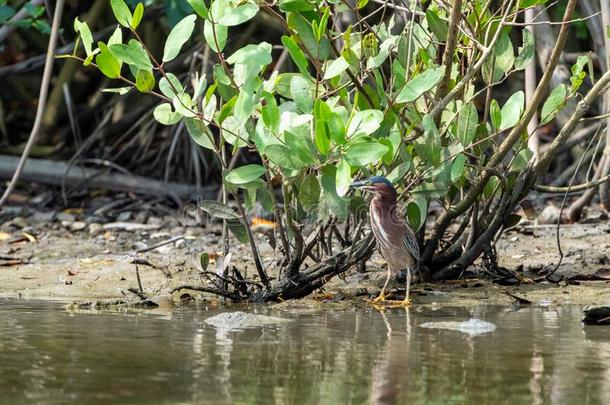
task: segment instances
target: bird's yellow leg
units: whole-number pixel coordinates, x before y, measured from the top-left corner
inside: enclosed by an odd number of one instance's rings
[[[387,305],[392,308],[404,307],[406,308],[411,306],[410,295],[410,288],[411,276],[410,269],[407,269],[406,284],[406,292],[404,300],[400,301],[386,301]]]
[[[411,305],[410,296],[410,294],[411,272],[409,268],[407,269],[406,282],[406,291],[404,300],[402,302],[402,306],[407,307]]]
[[[386,302],[386,298],[385,291],[390,280],[392,275],[388,267],[388,274],[386,280],[382,289],[379,295],[379,296],[372,300],[371,300],[366,301],[370,304],[378,304]]]

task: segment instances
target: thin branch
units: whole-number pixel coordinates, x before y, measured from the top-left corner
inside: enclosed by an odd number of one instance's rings
[[[14,189],[21,174],[31,151],[35,144],[40,128],[46,104],[49,86],[50,84],[53,64],[53,60],[56,47],[60,24],[64,6],[64,0],[58,0],[55,9],[49,42],[47,55],[42,79],[38,104],[34,124],[27,143],[25,147],[18,165],[10,182],[0,200],[0,208],[5,202]]]
[[[461,18],[461,12],[462,0],[453,0],[447,35],[446,45],[443,57],[443,64],[445,68],[444,75],[437,87],[435,97],[437,100],[445,97],[447,93],[451,76],[451,75],[457,42],[458,29]]]
[[[610,181],[610,174],[597,180],[581,184],[574,186],[561,187],[557,187],[541,185],[535,185],[534,190],[542,192],[553,193],[566,193],[577,192],[585,190],[596,187],[601,184]]]

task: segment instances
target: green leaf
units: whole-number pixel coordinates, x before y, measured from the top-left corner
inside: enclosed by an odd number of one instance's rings
[[[311,11],[315,9],[315,5],[307,0],[279,0],[279,6],[280,10],[284,12],[295,11]]]
[[[590,60],[589,55],[580,55],[577,59],[576,63],[571,67],[572,77],[571,75],[570,80],[571,84],[569,93],[572,95],[577,92],[580,87],[584,81],[587,73],[583,71],[584,67]]]
[[[418,156],[429,165],[438,166],[441,160],[441,137],[439,131],[430,115],[425,115],[422,121],[422,125],[424,130],[424,136],[417,139],[413,146]]]
[[[409,171],[411,166],[411,161],[400,163],[400,164],[393,169],[387,176],[388,180],[393,183],[396,184],[402,181],[405,177]]]
[[[256,65],[265,66],[272,62],[271,53],[271,45],[265,41],[257,44],[249,44],[238,50],[226,59],[226,62],[230,64],[235,64],[240,63],[250,65]]]
[[[454,183],[462,177],[464,173],[466,160],[466,156],[463,154],[459,154],[454,160],[451,167],[451,172],[450,174],[451,182]]]
[[[263,152],[268,158],[271,162],[285,169],[294,170],[299,170],[307,166],[307,165],[294,156],[290,149],[283,145],[277,144],[273,144],[266,146]]]
[[[493,98],[490,104],[490,115],[493,127],[497,130],[499,129],[501,125],[502,115],[498,102],[494,99]]]
[[[567,98],[567,88],[563,83],[555,87],[544,103],[541,112],[541,124],[545,124],[551,121],[564,106]]]
[[[179,79],[173,74],[168,72],[165,76],[160,79],[159,84],[159,88],[164,95],[169,98],[172,99],[177,95],[181,94],[185,91]]]
[[[304,53],[297,44],[292,38],[284,35],[281,39],[282,43],[288,51],[292,59],[298,67],[300,73],[306,77],[310,77],[308,66],[308,62],[306,57]]]
[[[472,102],[463,106],[460,111],[457,126],[457,135],[459,140],[461,144],[465,147],[469,146],[476,137],[476,131],[478,123],[478,114],[476,108]]]
[[[413,195],[420,195],[425,198],[442,198],[446,196],[449,190],[449,188],[447,184],[437,181],[432,182],[425,182],[416,187],[413,191]]]
[[[426,11],[426,19],[428,26],[435,36],[439,42],[446,42],[447,38],[448,30],[448,25],[446,21],[442,20],[434,10],[430,8]]]
[[[342,159],[339,163],[337,167],[335,181],[337,196],[341,197],[345,196],[349,190],[349,187],[352,182],[351,172],[351,168],[349,164],[346,160]]]
[[[349,123],[347,130],[347,137],[354,137],[364,135],[369,135],[375,132],[379,128],[381,123],[383,120],[383,112],[379,110],[369,109],[367,110],[357,111],[353,116]]]
[[[211,138],[211,134],[208,130],[206,123],[199,119],[200,118],[185,118],[185,125],[189,134],[195,143],[203,147],[211,150],[215,150],[214,144]]]
[[[122,0],[110,0],[111,7],[117,21],[123,26],[129,28],[132,20],[132,15],[126,3]]]
[[[299,201],[304,208],[310,208],[315,206],[319,203],[320,199],[320,185],[318,179],[312,172],[304,178],[300,188],[298,197]]]
[[[330,141],[328,131],[327,122],[321,119],[318,119],[315,124],[315,143],[318,150],[323,154],[327,154],[330,149]]]
[[[388,147],[377,142],[372,141],[370,142],[360,142],[348,147],[345,153],[345,158],[350,165],[356,167],[363,167],[380,159],[389,151]]]
[[[356,5],[359,10],[363,8],[368,4],[369,0],[358,0]]]
[[[126,86],[128,87],[112,88],[106,88],[101,90],[102,92],[111,93],[116,93],[120,95],[123,95],[129,92],[132,88],[131,86]]]
[[[324,6],[326,7],[323,7],[324,11],[321,19],[319,23],[319,24],[314,31],[314,35],[316,38],[318,42],[320,42],[324,36],[324,32],[325,32],[327,27],[329,15],[330,13],[330,9],[328,6]]]
[[[369,58],[366,65],[367,69],[371,70],[378,67],[382,65],[383,63],[388,57],[393,49],[397,46],[401,36],[391,36],[382,42],[379,48],[379,53],[375,56]]]
[[[515,59],[513,46],[507,31],[502,31],[496,43],[494,48],[495,56],[495,70],[504,73],[508,72],[512,69],[513,65]]]
[[[484,187],[484,191],[483,194],[485,198],[488,198],[492,197],[493,193],[495,192],[496,188],[500,182],[497,176],[491,176],[488,181]]]
[[[206,271],[209,264],[209,254],[204,252],[200,254],[200,265],[201,271],[205,272]]]
[[[265,173],[265,169],[263,166],[256,164],[247,164],[249,165],[242,166],[232,170],[225,175],[225,181],[232,184],[239,185],[245,184],[253,181],[258,178]]]
[[[144,8],[143,4],[140,2],[135,8],[131,22],[131,29],[136,30],[139,25],[141,21],[143,16]]]
[[[36,6],[35,4],[31,3],[26,3],[25,6],[24,6],[29,15],[35,18],[41,17],[45,10],[44,6]]]
[[[236,220],[240,218],[239,214],[235,210],[228,206],[214,200],[204,200],[199,202],[198,207],[210,215],[219,218],[229,220]]]
[[[275,98],[271,93],[267,92],[263,92],[263,97],[265,102],[262,108],[262,116],[265,126],[271,129],[275,132],[279,129],[280,113],[278,107],[277,102]]]
[[[121,44],[123,39],[122,38],[122,30],[118,25],[109,39],[108,38],[107,45],[109,47],[115,44]]]
[[[310,82],[301,75],[296,75],[291,78],[290,84],[290,89],[291,95],[297,106],[300,111],[304,113],[310,113],[313,109],[313,98],[311,92],[311,87]]]
[[[178,123],[182,117],[181,114],[172,110],[172,106],[168,103],[162,103],[156,107],[153,111],[153,115],[155,119],[159,122],[164,125],[172,125]]]
[[[335,181],[336,177],[336,167],[333,165],[327,165],[322,168],[321,185],[323,192],[323,199],[324,203],[320,204],[320,209],[323,215],[322,216],[326,218],[331,214],[337,216],[339,220],[343,220],[347,217],[349,205],[349,200],[344,199],[339,196],[336,191],[336,185]]]
[[[244,244],[248,243],[249,237],[246,227],[240,221],[234,220],[236,221],[227,221],[227,227],[231,233],[235,236],[238,241]]]
[[[187,0],[187,1],[192,8],[200,17],[204,19],[208,19],[208,16],[209,12],[204,0]]]
[[[312,152],[313,146],[310,141],[309,136],[303,136],[303,134],[299,134],[288,131],[284,131],[284,138],[287,146],[293,156],[301,162],[302,162],[304,166],[313,165],[316,161],[313,153]]]
[[[164,49],[163,58],[162,57],[163,62],[167,62],[173,60],[179,53],[182,47],[190,38],[195,26],[196,14],[192,14],[185,17],[173,27],[167,38]]]
[[[330,139],[337,145],[343,145],[346,141],[346,131],[345,126],[343,120],[340,115],[336,113],[332,113],[329,118],[327,124]]]
[[[424,225],[427,215],[427,203],[426,199],[422,195],[414,194],[411,199],[407,205],[407,218],[410,224],[412,229],[416,232]]]
[[[512,43],[508,34],[509,30],[495,27],[494,29],[501,29],[498,39],[494,45],[493,50],[493,57],[488,58],[483,65],[482,75],[486,83],[494,83],[500,81],[504,75],[512,69],[515,57]]]
[[[529,29],[525,28],[522,30],[523,42],[523,46],[518,48],[518,55],[514,61],[514,66],[516,70],[520,70],[524,69],[533,61],[535,52],[535,42],[534,35]]]
[[[233,26],[241,24],[249,20],[255,16],[258,12],[259,8],[256,4],[250,3],[246,3],[238,6],[232,9],[225,14],[218,22],[220,24],[226,26]]]
[[[228,32],[227,26],[212,23],[206,19],[204,23],[204,37],[207,43],[214,52],[220,53],[224,48],[226,44]]]
[[[538,5],[544,4],[548,2],[548,0],[520,0],[519,3],[519,9],[523,9]]]
[[[177,112],[186,117],[193,117],[197,114],[193,111],[196,107],[195,107],[189,94],[187,93],[183,93],[180,95],[175,96],[172,100],[173,105]]]
[[[74,23],[74,28],[75,32],[79,33],[85,50],[87,56],[92,55],[92,48],[93,38],[90,30],[86,22],[82,22],[76,17]]]
[[[332,61],[328,64],[324,73],[323,79],[328,80],[340,75],[342,73],[350,66],[343,56],[340,57]]]
[[[152,65],[146,51],[138,41],[133,39],[129,41],[128,45],[122,44],[114,44],[109,46],[109,50],[120,60],[139,69],[148,70],[152,70]]]
[[[270,212],[275,210],[273,197],[268,187],[259,187],[256,191],[256,199],[265,210]]]
[[[428,69],[407,82],[397,95],[395,102],[398,103],[405,103],[414,101],[422,95],[436,86],[443,76],[444,72],[444,68],[442,67]]]
[[[293,30],[298,34],[298,37],[308,51],[315,59],[326,60],[330,53],[331,48],[329,38],[323,38],[318,42],[315,37],[311,22],[300,13],[296,12],[287,12],[286,16],[288,27]]]
[[[95,58],[96,59],[96,63],[100,71],[107,77],[114,79],[119,77],[121,72],[121,62],[111,53],[106,45],[100,42],[98,45],[100,52]]]
[[[518,123],[524,108],[525,96],[523,91],[518,91],[511,96],[504,105],[501,110],[502,117],[500,126],[498,129],[499,131],[503,131],[514,126]]]
[[[217,100],[215,95],[213,94],[214,90],[214,86],[211,86],[206,94],[204,101],[205,105],[204,103],[202,114],[203,112],[203,118],[207,121],[212,121],[216,112],[217,104]],[[212,90],[211,93],[209,90]]]
[[[136,87],[140,92],[147,93],[151,91],[154,88],[156,81],[152,72],[147,70],[143,70],[139,69],[137,73],[136,78]]]
[[[0,24],[5,22],[9,20],[16,12],[15,8],[4,4],[0,1]]]
[[[239,121],[235,116],[228,116],[222,123],[223,130],[222,131],[222,137],[229,143],[235,147],[242,147],[247,145],[248,135],[247,131],[243,122]]]
[[[511,171],[520,172],[524,170],[533,156],[533,152],[527,147],[521,150],[515,157],[511,165]]]

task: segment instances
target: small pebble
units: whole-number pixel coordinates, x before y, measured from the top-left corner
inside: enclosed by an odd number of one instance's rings
[[[152,216],[147,219],[146,223],[152,225],[162,225],[162,219],[158,217]]]
[[[89,234],[95,236],[103,232],[103,227],[101,224],[97,223],[93,223],[89,224]]]
[[[123,212],[122,212],[117,216],[116,221],[119,222],[126,222],[130,220],[132,215],[131,212],[127,211]]]
[[[70,222],[74,222],[76,219],[75,215],[70,214],[62,212],[59,213],[58,212],[55,218],[57,221],[62,222],[66,221],[72,223]]]
[[[553,205],[547,205],[543,210],[538,217],[538,224],[551,224],[556,223],[559,217],[560,213],[560,209]]]
[[[80,221],[76,221],[69,225],[69,229],[74,232],[80,231],[84,229],[87,225],[85,222]]]
[[[50,211],[46,212],[36,211],[33,216],[34,221],[39,222],[51,222],[55,219],[56,213],[55,211]]]
[[[149,247],[148,246],[146,243],[139,241],[135,242],[134,242],[133,246],[135,250],[143,250]]]

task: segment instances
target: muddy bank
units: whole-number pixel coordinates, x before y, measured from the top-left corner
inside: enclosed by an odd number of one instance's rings
[[[0,226],[0,297],[48,299],[68,301],[77,300],[118,299],[139,300],[129,289],[138,288],[134,252],[174,238],[171,243],[137,255],[137,268],[143,290],[149,296],[168,295],[177,285],[200,285],[199,255],[204,251],[213,255],[220,250],[221,236],[219,227],[159,220],[138,225],[134,222],[117,222],[104,225],[63,220],[40,221],[33,216],[28,218],[18,217]],[[606,221],[593,224],[564,225],[561,229],[562,246],[565,257],[556,274],[575,279],[558,283],[532,281],[559,261],[553,225],[525,225],[506,233],[497,245],[499,264],[515,274],[515,280],[501,284],[491,283],[481,265],[474,269],[479,276],[453,282],[415,285],[413,299],[415,305],[441,305],[510,304],[519,298],[537,305],[569,304],[610,304],[610,259],[610,223]],[[353,305],[378,292],[386,274],[380,257],[376,253],[367,264],[365,273],[352,269],[344,277],[331,280],[323,290],[297,305],[314,305],[319,302]],[[249,259],[249,249],[232,240],[231,264],[239,267],[247,276],[255,278],[255,270]],[[277,259],[276,253],[260,234],[261,254],[267,266]],[[402,284],[394,283],[398,296],[402,291]],[[206,296],[211,302],[218,299],[213,296]]]

